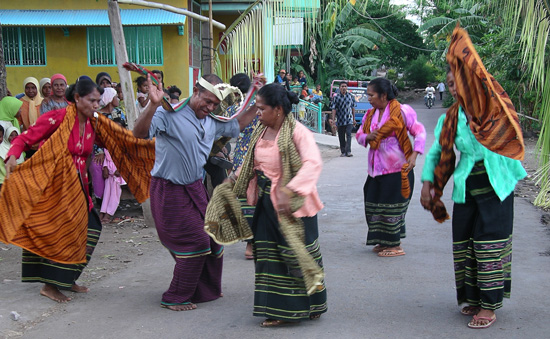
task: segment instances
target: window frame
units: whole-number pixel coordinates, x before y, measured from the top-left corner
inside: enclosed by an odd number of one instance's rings
[[[27,26],[3,26],[2,30],[16,29],[17,37],[17,46],[18,64],[7,64],[6,52],[7,50],[5,45],[8,43],[6,37],[3,31],[2,34],[3,40],[4,62],[6,67],[42,67],[47,66],[47,49],[46,42],[45,27]],[[22,37],[21,29],[38,30],[37,38],[41,39],[40,43],[43,50],[43,64],[24,64],[23,42]],[[37,53],[40,54],[40,52]]]
[[[124,26],[123,28],[127,45],[126,47],[129,61],[138,63],[138,64],[146,66],[164,66],[164,55],[163,32],[163,26],[159,25],[132,25],[130,26]],[[160,46],[160,63],[144,63],[140,61],[140,54],[144,51],[140,43],[140,33],[142,33],[143,28],[158,29],[158,37],[159,39],[158,46]],[[110,31],[110,26],[94,26],[86,28],[87,50],[87,61],[89,67],[108,67],[117,66],[116,61],[114,43],[112,39],[112,35],[109,34],[108,37],[111,43],[111,59],[113,62],[109,64],[92,64],[91,59],[90,32],[95,29],[100,28],[106,28]],[[132,39],[128,39],[127,33],[133,35]],[[126,31],[125,28],[129,28],[134,33],[129,33],[130,30]],[[128,45],[128,40],[132,40],[132,44]],[[132,56],[128,51],[129,49],[132,53]]]

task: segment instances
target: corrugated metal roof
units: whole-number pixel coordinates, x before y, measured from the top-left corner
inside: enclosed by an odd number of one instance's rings
[[[72,26],[109,26],[109,22],[107,10],[0,10],[0,24],[3,26],[59,26],[63,27]],[[123,9],[121,12],[122,25],[184,25],[186,16],[158,9]]]

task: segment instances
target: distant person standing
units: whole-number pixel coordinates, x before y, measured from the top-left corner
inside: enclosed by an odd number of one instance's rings
[[[440,102],[441,101],[443,97],[443,92],[444,94],[446,87],[445,89],[445,84],[441,81],[437,86],[437,90],[439,94],[440,98]]]
[[[354,121],[355,106],[356,104],[354,97],[348,90],[348,86],[346,82],[342,82],[339,86],[339,92],[333,99],[331,107],[332,111],[332,121],[336,121],[341,153],[341,157],[352,157],[351,148],[351,134]]]

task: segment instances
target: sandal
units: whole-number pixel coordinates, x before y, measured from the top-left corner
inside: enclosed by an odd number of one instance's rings
[[[479,317],[476,315],[474,315],[472,320],[469,322],[467,326],[470,328],[477,329],[482,329],[489,328],[496,320],[496,315],[492,315],[494,316],[490,318],[488,317]],[[488,321],[487,322],[487,323],[480,325],[476,325],[472,323],[480,320]]]
[[[310,315],[309,318],[311,320],[316,320],[320,318],[321,316],[321,314],[317,314],[313,315]]]
[[[460,313],[464,315],[469,316],[477,315],[479,312],[481,308],[477,306],[466,306],[461,309]]]
[[[280,320],[274,319],[269,319],[269,318],[259,324],[262,327],[277,327],[286,324],[288,324],[288,322]]]
[[[382,246],[379,244],[377,245],[375,245],[372,250],[374,253],[378,253],[388,248],[387,246]]]
[[[405,252],[400,248],[396,249],[385,249],[379,252],[378,255],[380,257],[393,257],[405,255]]]

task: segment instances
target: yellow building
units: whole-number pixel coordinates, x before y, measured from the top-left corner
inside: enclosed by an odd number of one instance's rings
[[[73,82],[81,75],[89,75],[94,81],[97,73],[104,71],[109,73],[116,83],[119,79],[107,12],[108,0],[26,0],[24,1],[2,1],[0,5],[0,22],[2,26],[3,43],[8,87],[14,95],[23,91],[23,79],[30,76],[40,79],[60,72],[65,75],[69,83]],[[165,86],[175,85],[183,90],[183,95],[189,94],[190,89],[200,73],[202,47],[201,42],[201,21],[162,10],[120,4],[121,18],[124,30],[129,60],[140,64],[151,70],[156,69],[164,72]],[[194,1],[180,0],[161,0],[162,3],[200,13],[200,4]]]

